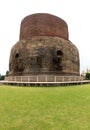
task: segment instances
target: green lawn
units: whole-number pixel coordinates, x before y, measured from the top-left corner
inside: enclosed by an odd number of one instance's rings
[[[86,85],[62,87],[20,87],[10,86],[0,85],[0,130],[90,130],[90,84]]]

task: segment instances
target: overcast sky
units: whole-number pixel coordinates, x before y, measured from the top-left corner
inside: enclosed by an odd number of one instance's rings
[[[90,55],[89,57],[90,49],[90,1],[88,0],[0,0],[0,74],[6,74],[6,72],[9,68],[9,59],[11,47],[19,40],[19,36],[20,26],[21,20],[26,16],[35,13],[49,13],[57,16],[61,18],[67,22],[69,31],[69,40],[76,45],[79,51],[80,59],[80,70],[81,72],[87,69],[87,68],[90,69]]]

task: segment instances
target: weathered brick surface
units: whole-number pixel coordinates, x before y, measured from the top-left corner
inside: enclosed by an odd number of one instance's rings
[[[49,14],[32,14],[34,15],[30,15],[24,18],[21,23],[20,33],[20,37],[19,42],[18,42],[12,47],[10,56],[9,67],[9,75],[14,76],[22,76],[26,75],[27,76],[34,75],[57,75],[62,76],[79,75],[79,65],[80,67],[79,58],[79,54],[78,50],[75,45],[68,40],[68,27],[65,21],[60,18],[57,17]],[[48,80],[52,81],[53,80],[53,76],[50,79],[50,76]],[[32,78],[33,82],[35,79],[36,78]],[[42,82],[44,77],[42,76]]]
[[[22,40],[15,44],[12,49],[11,52],[9,66],[10,74],[13,75],[21,75],[44,74],[69,75],[79,75],[79,54],[77,48],[69,41],[62,38],[57,37],[37,36],[38,37],[34,37],[29,40]]]
[[[68,27],[65,21],[60,18],[57,17],[49,14],[45,14],[39,13],[41,14],[36,14],[30,15],[24,18],[21,23],[20,34],[20,40],[23,39],[30,39],[31,37],[38,36],[52,36],[56,37],[54,36],[61,37],[67,39],[68,39]]]

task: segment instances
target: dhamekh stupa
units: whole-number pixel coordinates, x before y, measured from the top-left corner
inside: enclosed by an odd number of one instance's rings
[[[21,76],[40,75],[49,75],[68,76],[79,76],[79,69],[80,65],[79,60],[79,52],[77,48],[69,39],[68,25],[67,24],[64,20],[56,16],[50,14],[44,13],[35,13],[37,14],[32,14],[28,16],[27,16],[21,21],[20,32],[19,41],[12,47],[10,55],[9,64],[9,76]]]

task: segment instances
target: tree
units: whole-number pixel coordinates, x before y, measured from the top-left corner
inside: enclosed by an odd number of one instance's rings
[[[86,77],[87,80],[90,80],[90,72],[87,72],[85,77]]]
[[[7,77],[9,73],[9,72],[7,69],[6,74]]]

